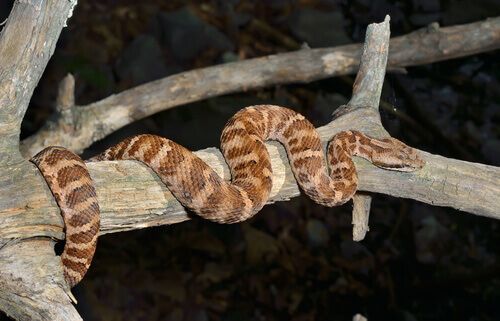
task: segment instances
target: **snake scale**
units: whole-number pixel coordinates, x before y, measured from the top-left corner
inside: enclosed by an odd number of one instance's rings
[[[234,223],[243,221],[251,217],[262,208],[268,199],[272,185],[272,169],[269,155],[264,143],[267,140],[277,140],[285,146],[293,173],[302,190],[317,203],[327,206],[341,205],[351,199],[357,189],[357,176],[351,156],[360,156],[383,168],[404,171],[413,171],[422,167],[424,162],[416,150],[393,138],[377,140],[353,130],[340,132],[333,137],[328,146],[326,162],[319,135],[313,125],[299,113],[283,107],[268,105],[244,107],[227,122],[221,136],[221,148],[231,173],[231,181],[225,181],[192,152],[170,140],[159,136],[144,134],[126,139],[88,161],[119,160],[137,160],[150,167],[182,205],[205,219],[221,223]],[[48,184],[62,212],[66,233],[66,242],[61,257],[66,280],[71,287],[78,283],[87,271],[95,251],[99,226],[99,208],[95,190],[84,162],[80,157],[61,147],[48,147],[33,157],[32,161],[38,167]]]

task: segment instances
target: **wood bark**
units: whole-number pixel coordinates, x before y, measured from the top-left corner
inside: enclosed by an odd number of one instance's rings
[[[414,173],[403,173],[380,169],[361,159],[356,158],[355,162],[359,175],[359,190],[412,199],[438,206],[448,206],[463,211],[483,216],[500,219],[500,170],[496,167],[446,158],[421,151],[427,165],[423,169]],[[140,163],[134,161],[90,162],[88,166],[96,186],[102,213],[101,233],[105,234],[154,226],[172,224],[188,220],[190,216],[152,171]],[[37,195],[35,203],[26,202],[26,206],[21,209],[10,208],[1,208],[2,213],[6,214],[0,221],[0,225],[8,227],[0,231],[0,239],[23,238],[34,236],[49,236],[62,239],[63,225],[58,208],[42,178],[38,176],[39,181],[32,193]],[[291,172],[286,154],[280,144],[269,141],[267,145],[271,155],[273,170],[273,188],[269,203],[288,200],[301,194]],[[349,129],[357,129],[377,137],[384,137],[387,133],[378,125],[379,117],[376,111],[369,109],[358,109],[318,129],[324,144],[337,132]],[[195,153],[225,179],[230,179],[229,171],[219,150],[215,148],[208,148]],[[6,192],[19,183],[13,183],[5,189],[0,188],[0,193]],[[25,196],[9,193],[12,197],[23,199]],[[36,174],[37,170],[33,167],[31,171]]]
[[[70,302],[68,298],[72,296],[64,280],[60,266],[60,261],[54,258],[53,241],[46,238],[37,238],[13,242],[3,247],[0,252],[1,267],[0,272],[0,308],[16,320],[81,320],[81,318]]]
[[[71,303],[72,297],[63,279],[60,259],[54,255],[52,238],[63,239],[63,223],[54,199],[36,168],[24,159],[19,151],[20,124],[34,89],[53,51],[59,34],[76,2],[53,0],[18,0],[0,36],[0,188],[0,309],[18,320],[81,320]],[[141,118],[165,108],[165,93],[176,97],[171,106],[246,88],[255,88],[277,83],[277,75],[283,73],[283,82],[308,81],[336,74],[339,67],[354,72],[360,55],[359,45],[352,45],[331,52],[318,50],[279,55],[185,73],[124,92],[82,109],[71,106],[73,85],[70,78],[63,83],[58,104],[60,119],[69,119],[89,131],[96,130],[95,137],[88,137],[71,129],[65,140],[72,141],[82,140],[82,144],[70,146],[76,150],[84,148],[94,140],[135,119]],[[356,159],[361,191],[376,192],[413,199],[440,206],[450,206],[464,211],[499,219],[500,170],[495,167],[454,160],[421,152],[427,163],[422,170],[412,173],[400,173],[379,169],[365,161]],[[139,163],[130,161],[89,163],[89,169],[95,181],[102,212],[102,234],[180,222],[190,217],[151,171]],[[387,55],[389,22],[372,26],[383,33],[374,36],[373,44],[365,46],[365,54],[355,84],[352,101],[337,113],[334,121],[318,129],[324,143],[338,131],[356,128],[376,137],[388,136],[381,125],[376,103],[380,96]],[[480,45],[472,40],[466,49],[458,44],[468,29],[461,26],[448,29],[452,42],[443,44],[447,50],[438,49],[441,58],[458,56],[498,47],[498,29],[499,18],[495,18],[473,25],[485,31],[486,36],[477,36],[477,41],[488,39]],[[281,146],[271,142],[269,146],[274,174],[271,203],[300,195],[289,166],[285,153]],[[213,147],[196,153],[225,178],[229,180],[229,173],[220,152]],[[213,77],[215,72],[226,72],[224,91],[205,88],[198,91],[190,91],[190,82],[204,83],[205,77]],[[237,82],[238,67],[264,62],[270,76],[262,69],[248,81]],[[55,121],[55,125],[24,144],[25,153],[51,140],[48,133],[61,137]],[[102,131],[96,129],[103,124],[92,118],[103,114],[92,114],[88,111],[97,105],[95,112],[103,113],[103,106],[112,107],[112,114],[121,121],[116,124],[105,124]],[[411,53],[415,57],[407,61],[407,65],[427,62],[428,56],[422,57],[414,47]],[[359,206],[366,222],[370,200],[360,196]],[[289,64],[294,54],[305,54],[309,60],[304,64],[297,62],[299,67]],[[334,65],[339,55],[349,57],[347,67]],[[305,66],[305,78],[295,79],[292,75]],[[428,39],[426,31],[409,39]],[[144,110],[129,107],[141,101]]]
[[[21,214],[32,204],[40,203],[40,194],[31,192],[35,189],[45,189],[45,185],[33,168],[19,153],[19,138],[21,121],[27,108],[32,94],[54,50],[60,33],[77,1],[73,0],[60,1],[56,0],[19,0],[15,2],[6,24],[3,28],[0,37],[0,212],[1,230],[8,231],[12,228],[10,219],[12,215]],[[60,262],[54,255],[53,242],[47,238],[0,238],[0,309],[13,318],[19,320],[82,320],[71,303],[71,295],[63,277]],[[35,220],[43,224],[45,214],[42,209]],[[54,230],[54,227],[46,226],[45,230]],[[30,229],[29,223],[23,228]]]

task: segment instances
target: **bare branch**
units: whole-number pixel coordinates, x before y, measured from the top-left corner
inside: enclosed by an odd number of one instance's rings
[[[413,199],[438,206],[447,206],[479,215],[500,219],[500,169],[496,167],[455,160],[421,152],[427,164],[422,170],[414,173],[403,173],[380,169],[363,160],[355,158],[355,162],[359,175],[359,190]],[[87,164],[95,182],[102,212],[101,233],[111,233],[154,226],[178,223],[190,218],[183,208],[154,173],[140,163],[129,161],[95,162]],[[31,194],[24,208],[11,208],[4,198],[0,203],[0,239],[21,238],[32,236],[51,236],[62,238],[63,223],[59,214],[59,210],[41,176],[35,181],[31,181]],[[271,155],[273,172],[273,187],[269,203],[287,200],[300,194],[289,165],[285,150],[277,143],[272,142],[267,144]],[[357,129],[373,136],[385,135],[378,126],[379,113],[369,107],[353,111],[318,129],[324,144],[337,132],[349,129]],[[225,179],[230,179],[229,171],[221,153],[215,147],[195,152],[219,174]],[[0,184],[0,195],[9,195],[10,199],[26,199],[26,195],[19,195],[14,189],[11,193]],[[36,173],[34,166],[31,172]]]
[[[366,234],[369,230],[369,217],[371,206],[372,196],[362,193],[356,193],[353,197],[353,209],[352,213],[353,235],[353,241],[361,241],[365,238]]]
[[[56,102],[56,108],[59,113],[61,113],[75,106],[75,99],[74,95],[75,85],[75,80],[72,74],[68,74],[61,82],[58,89],[58,94]]]
[[[362,108],[370,107],[378,110],[379,103],[385,76],[387,62],[389,49],[390,33],[389,16],[386,16],[384,22],[377,24],[372,24],[368,26],[362,54],[360,66],[353,86],[353,94],[351,99],[348,104],[353,107]]]
[[[56,118],[33,136],[23,141],[21,148],[23,155],[29,156],[49,145],[58,145],[65,146],[74,151],[80,152],[91,144],[118,129],[134,121],[173,107],[219,95],[279,84],[296,83],[304,83],[335,76],[355,73],[359,64],[361,45],[355,44],[330,48],[302,50],[205,68],[185,72],[139,86],[89,105],[74,108],[75,126],[70,128]],[[389,69],[399,68],[439,61],[500,48],[500,17],[483,21],[464,25],[441,28],[434,24],[427,28],[413,32],[405,36],[394,38],[390,41]]]
[[[334,113],[335,118],[359,108],[367,108],[378,111],[379,104],[386,71],[387,57],[388,57],[390,36],[390,17],[386,16],[384,22],[377,24],[372,24],[368,26],[362,53],[360,66],[353,87],[353,94],[348,104],[337,109]],[[353,240],[358,241],[363,240],[369,228],[369,216],[371,204],[371,197],[368,195],[354,195],[353,200],[354,205],[352,217],[353,229]],[[381,132],[385,132],[379,118],[377,122]]]
[[[355,321],[368,321],[368,319],[362,315],[361,314],[358,314],[354,315],[352,320]]]
[[[33,92],[54,50],[60,33],[77,0],[60,1],[56,0],[19,0],[15,2],[6,24],[0,35],[0,183],[2,187],[0,206],[2,230],[10,230],[9,217],[23,212],[28,203],[38,201],[31,197],[33,188],[44,186],[37,183],[40,177],[32,170],[32,166],[25,161],[19,151],[19,139],[21,122]],[[46,239],[17,240],[0,238],[0,307],[4,312],[18,320],[82,320],[70,302],[71,294],[65,287],[60,261],[54,254],[52,240]],[[44,214],[42,209],[38,215]]]
[[[60,259],[54,255],[54,242],[46,238],[16,241],[1,248],[0,257],[2,264],[0,271],[0,307],[10,316],[17,320],[82,320],[70,301],[71,295],[64,279]]]
[[[62,28],[75,1],[63,1],[51,0],[47,1],[29,0],[15,2],[7,22],[0,35],[0,138],[0,165],[17,163],[22,160],[19,151],[19,143],[20,125],[32,94],[55,48],[56,43]]]

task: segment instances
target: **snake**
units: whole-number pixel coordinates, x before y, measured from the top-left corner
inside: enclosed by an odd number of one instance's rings
[[[87,161],[91,162],[111,160],[133,160],[141,162],[152,169],[173,195],[183,206],[205,219],[220,223],[237,223],[248,219],[257,213],[268,201],[272,185],[272,170],[270,156],[265,145],[265,141],[272,140],[280,142],[286,150],[292,172],[302,191],[316,203],[330,207],[341,205],[350,200],[357,190],[358,178],[352,156],[358,156],[366,159],[381,168],[402,171],[414,171],[423,167],[425,163],[417,150],[394,138],[375,139],[355,130],[342,131],[333,136],[327,145],[326,156],[318,133],[315,128],[303,115],[285,107],[270,105],[257,105],[243,108],[228,121],[221,134],[221,150],[231,174],[231,181],[225,180],[196,155],[182,146],[166,138],[149,134],[142,134],[127,138]],[[51,146],[44,149],[31,159],[40,171],[60,208],[65,226],[65,243],[61,257],[65,280],[71,288],[82,279],[89,267],[96,249],[99,226],[99,206],[95,188],[84,161],[77,155],[62,147]]]

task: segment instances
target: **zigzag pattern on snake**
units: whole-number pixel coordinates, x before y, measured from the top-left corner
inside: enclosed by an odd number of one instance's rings
[[[231,118],[222,132],[221,148],[231,173],[231,182],[223,180],[205,163],[193,153],[172,141],[155,135],[140,135],[129,138],[108,149],[89,161],[116,160],[137,160],[149,166],[159,177],[181,204],[205,219],[221,223],[241,222],[251,217],[262,208],[268,199],[272,185],[272,171],[269,154],[264,144],[265,140],[277,140],[284,145],[296,180],[304,192],[317,203],[327,206],[341,205],[351,199],[357,189],[357,176],[352,159],[353,155],[366,158],[379,167],[403,171],[412,171],[422,167],[424,162],[414,149],[393,138],[379,140],[371,138],[357,131],[346,131],[336,134],[329,143],[327,151],[327,167],[319,135],[313,125],[301,115],[287,108],[269,105],[245,107]],[[88,269],[95,249],[99,223],[99,208],[94,188],[83,161],[76,155],[60,147],[48,147],[32,159],[44,176],[61,209],[66,227],[66,244],[62,254],[62,261],[67,282],[72,286],[79,282]]]

